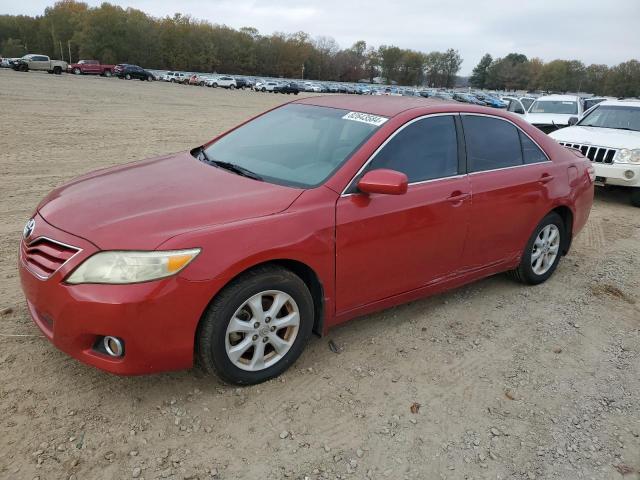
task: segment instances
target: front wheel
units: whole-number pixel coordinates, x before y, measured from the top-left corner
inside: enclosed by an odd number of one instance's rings
[[[57,66],[55,68],[54,66],[53,72],[54,74],[59,75],[63,72],[62,71],[61,67]]]
[[[278,376],[290,367],[301,354],[312,331],[314,310],[312,297],[306,285],[299,277],[288,270],[276,267],[261,267],[245,273],[222,290],[214,300],[201,319],[196,338],[197,358],[206,371],[216,374],[225,381],[236,384],[256,384]]]
[[[79,67],[78,69],[77,67],[73,69],[73,73],[76,75],[80,75],[82,72]]]
[[[640,187],[638,188],[633,188],[631,189],[630,198],[631,204],[636,207],[640,207]]]
[[[111,70],[107,70],[104,72],[104,76],[107,77],[111,77],[112,75],[112,74]]]
[[[152,75],[148,75],[147,77],[147,81],[151,82],[151,81],[155,80],[154,79]]]
[[[527,244],[522,256],[520,265],[510,273],[520,282],[531,285],[539,284],[547,280],[554,272],[562,255],[562,250],[565,240],[565,227],[562,219],[557,213],[551,212],[537,226]]]

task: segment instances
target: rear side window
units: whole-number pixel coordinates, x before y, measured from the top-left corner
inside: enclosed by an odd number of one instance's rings
[[[525,164],[530,164],[543,162],[547,161],[547,157],[533,141],[526,135],[519,131],[520,138],[522,146],[522,151]]]
[[[370,164],[368,170],[383,168],[399,171],[406,174],[410,183],[452,176],[458,174],[458,155],[456,130],[453,115],[426,118],[416,121],[404,128],[391,139],[378,153]]]
[[[511,123],[497,118],[469,115],[462,115],[462,120],[467,148],[467,156],[470,172],[476,172],[522,165],[523,161],[521,146],[518,129]]]

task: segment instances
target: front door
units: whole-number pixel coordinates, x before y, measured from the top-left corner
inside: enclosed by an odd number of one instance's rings
[[[351,185],[336,204],[336,313],[340,314],[376,301],[413,290],[451,275],[462,267],[463,255],[469,220],[470,188],[468,177],[460,171],[455,115],[434,115],[413,121],[400,128],[394,135],[374,156],[362,173],[379,168],[393,169],[405,173],[409,181],[408,191],[402,195],[364,194]]]

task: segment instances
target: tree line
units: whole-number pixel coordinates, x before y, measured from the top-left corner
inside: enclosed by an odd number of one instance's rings
[[[546,63],[538,58],[528,59],[524,54],[510,53],[504,57],[493,59],[490,54],[485,54],[474,69],[469,81],[473,87],[506,90],[536,90],[566,92],[588,92],[593,94],[620,97],[640,97],[640,61],[630,60],[611,67],[601,64],[592,64],[587,66],[579,60],[554,60]]]
[[[4,15],[0,16],[0,54],[6,57],[17,57],[29,53],[39,53],[66,60],[97,59],[104,63],[133,63],[146,68],[265,76],[354,82],[364,79],[370,81],[381,76],[386,82],[407,85],[427,85],[435,87],[453,87],[462,62],[459,53],[453,49],[442,52],[421,52],[386,44],[375,48],[362,40],[343,50],[332,37],[311,38],[306,32],[262,34],[254,28],[248,27],[238,29],[195,19],[187,15],[177,14],[171,17],[156,18],[136,9],[121,7],[107,3],[91,8],[85,3],[72,0],[62,0],[45,9],[44,14],[36,17]]]

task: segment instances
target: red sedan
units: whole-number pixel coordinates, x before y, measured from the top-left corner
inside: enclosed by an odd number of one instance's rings
[[[55,346],[83,362],[116,374],[139,374],[187,368],[195,361],[229,382],[251,385],[281,374],[299,357],[312,332],[322,336],[328,329],[351,318],[456,287],[501,272],[511,271],[517,280],[535,285],[548,279],[587,220],[593,200],[593,169],[581,153],[565,148],[516,116],[494,109],[421,98],[328,96],[303,99],[266,112],[194,150],[94,172],[50,192],[25,227],[20,249],[20,278],[34,321]]]

